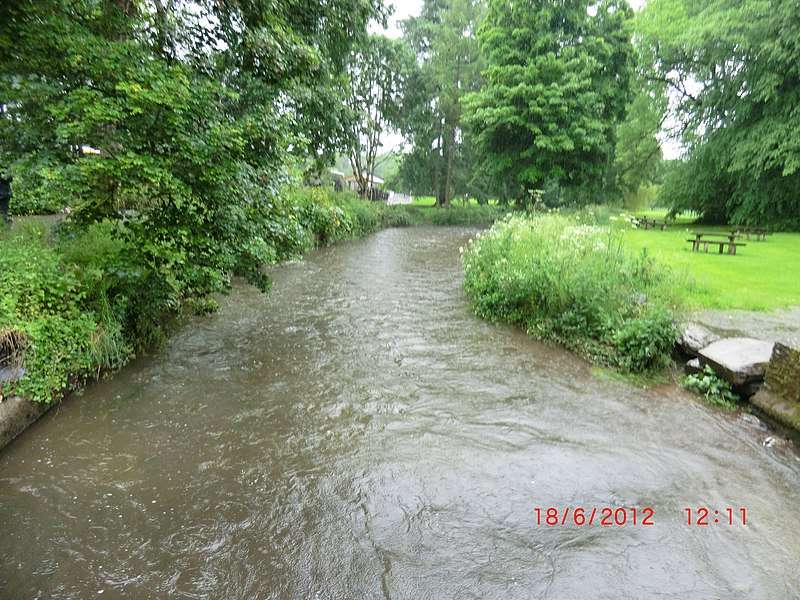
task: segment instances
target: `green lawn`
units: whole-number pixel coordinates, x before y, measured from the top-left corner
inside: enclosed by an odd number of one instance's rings
[[[431,207],[435,206],[436,201],[433,196],[414,196],[411,205],[414,206]],[[452,199],[452,206],[464,206],[463,199],[461,197]],[[478,205],[476,198],[469,198],[469,205]],[[497,200],[489,200],[487,204],[492,205],[497,204]]]
[[[676,273],[696,282],[694,289],[687,283],[685,297],[688,308],[742,309],[762,311],[800,305],[800,233],[777,233],[769,236],[767,241],[758,242],[753,235],[750,241],[742,239],[746,246],[738,248],[735,256],[720,254],[712,246],[708,253],[691,251],[692,244],[686,241],[694,231],[728,233],[731,227],[711,227],[678,222],[665,231],[633,229],[627,230],[624,238],[632,247],[644,248],[661,262],[671,267]],[[655,212],[651,217],[660,218],[664,214]]]

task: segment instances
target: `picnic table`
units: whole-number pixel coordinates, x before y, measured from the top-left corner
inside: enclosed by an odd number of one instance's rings
[[[645,230],[658,227],[662,230],[666,230],[668,224],[666,219],[662,220],[660,225],[657,220],[653,219],[648,220],[648,217],[642,217],[639,221],[639,226]]]
[[[747,245],[744,243],[736,242],[737,237],[737,233],[733,232],[729,234],[721,233],[693,232],[694,238],[685,240],[692,243],[692,251],[700,251],[701,244],[707,254],[710,245],[718,245],[721,255],[727,246],[727,254],[735,256],[737,247]],[[712,238],[726,238],[724,239],[710,239]]]

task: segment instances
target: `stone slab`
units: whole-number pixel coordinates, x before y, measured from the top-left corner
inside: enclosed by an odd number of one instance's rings
[[[57,403],[38,403],[14,396],[4,398],[0,403],[0,448],[6,446],[18,435],[55,405]]]
[[[778,395],[773,393],[765,386],[760,389],[749,401],[777,421],[797,431],[800,431],[800,404],[787,401]]]
[[[800,305],[792,308],[767,312],[756,312],[736,310],[724,311],[704,310],[694,312],[691,316],[691,321],[700,324],[723,337],[749,337],[753,338],[779,341],[789,346],[800,348]]]
[[[715,342],[699,351],[698,356],[703,364],[709,364],[718,376],[727,381],[733,386],[741,386],[747,383],[763,380],[769,362],[772,354],[773,342],[764,341],[751,338],[727,338]]]
[[[720,336],[714,333],[704,326],[690,321],[685,327],[679,342],[682,349],[690,356],[697,356],[700,350],[720,339]]]

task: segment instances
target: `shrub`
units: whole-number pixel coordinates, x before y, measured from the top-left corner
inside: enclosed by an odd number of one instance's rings
[[[673,313],[662,305],[649,303],[644,305],[630,318],[625,320],[612,336],[613,345],[619,351],[618,364],[622,369],[631,372],[639,372],[656,371],[668,366],[673,346],[678,335]]]
[[[87,295],[74,269],[64,265],[57,253],[47,242],[47,232],[44,227],[27,224],[13,228],[0,241],[0,287],[3,291],[0,301],[0,330],[15,332],[26,340],[19,357],[26,374],[15,383],[6,383],[3,387],[3,395],[13,392],[33,400],[49,402],[69,388],[75,377],[89,372],[93,369],[101,327],[94,313],[84,308]]]
[[[544,214],[536,216],[512,215],[497,223],[487,232],[476,237],[461,254],[465,275],[464,286],[478,315],[523,326],[535,337],[556,341],[598,363],[614,366],[627,372],[652,372],[668,364],[675,337],[677,300],[673,297],[669,272],[654,262],[646,253],[633,254],[622,245],[622,231],[591,224],[591,215]]]

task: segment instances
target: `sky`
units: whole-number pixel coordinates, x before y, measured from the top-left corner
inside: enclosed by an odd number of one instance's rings
[[[389,20],[389,26],[384,32],[386,36],[394,38],[399,38],[402,34],[398,24],[401,21],[410,17],[419,15],[422,5],[422,0],[395,0],[392,2],[386,2],[394,7],[394,12]]]

